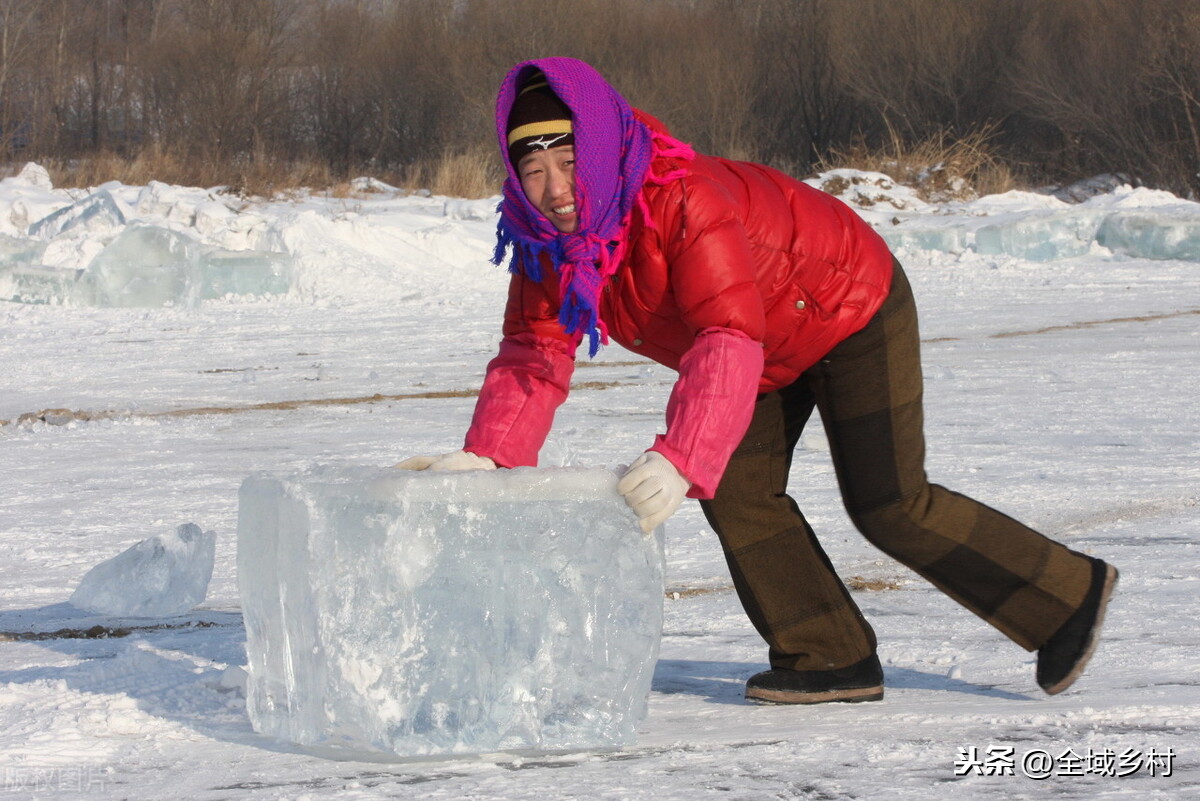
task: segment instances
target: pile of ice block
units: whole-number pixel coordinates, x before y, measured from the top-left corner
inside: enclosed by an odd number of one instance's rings
[[[109,307],[157,307],[169,304],[192,308],[205,300],[237,296],[269,296],[289,293],[295,280],[295,264],[289,253],[252,250],[225,250],[204,244],[193,236],[163,227],[129,221],[111,192],[101,189],[27,226],[29,238],[0,234],[0,301]],[[83,267],[44,264],[49,250],[62,251],[89,241],[104,245]],[[221,212],[197,210],[197,225],[201,226]],[[207,207],[233,214],[224,204],[212,203]]]
[[[608,747],[631,743],[645,710],[662,628],[663,556],[661,536],[645,536],[615,490],[616,475],[604,469],[521,469],[454,473],[320,469],[285,477],[251,477],[240,491],[238,573],[247,633],[249,716],[256,731],[319,750],[348,754],[414,755]]]

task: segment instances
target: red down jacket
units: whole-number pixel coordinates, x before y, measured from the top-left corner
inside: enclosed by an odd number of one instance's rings
[[[892,257],[883,239],[840,200],[761,165],[697,155],[686,177],[664,185],[646,184],[645,196],[654,226],[643,225],[636,214],[626,257],[604,291],[599,313],[611,337],[627,349],[680,371],[680,383],[672,394],[667,433],[654,444],[693,484],[692,497],[711,497],[731,452],[746,430],[756,394],[788,386],[840,341],[865,326],[886,298],[892,274]],[[546,268],[542,283],[515,274],[511,281],[500,353],[490,364],[465,447],[506,467],[535,463],[557,407],[566,397],[578,338],[567,335],[558,322],[558,276]],[[661,131],[658,121],[639,113],[639,118]],[[659,175],[671,166],[655,164]]]

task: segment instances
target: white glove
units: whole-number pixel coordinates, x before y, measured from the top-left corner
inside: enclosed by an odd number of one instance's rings
[[[469,452],[461,450],[438,456],[419,456],[411,457],[395,465],[397,469],[443,471],[482,470],[493,470],[498,468],[491,458],[482,456]]]
[[[678,509],[691,485],[667,458],[656,451],[648,451],[632,463],[618,483],[617,488],[627,504],[639,518],[640,528],[648,534],[669,517]]]

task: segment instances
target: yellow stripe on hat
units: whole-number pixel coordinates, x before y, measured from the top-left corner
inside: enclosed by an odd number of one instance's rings
[[[508,143],[510,147],[519,140],[524,138],[549,134],[565,134],[573,132],[572,120],[567,119],[529,123],[515,128],[508,134]]]

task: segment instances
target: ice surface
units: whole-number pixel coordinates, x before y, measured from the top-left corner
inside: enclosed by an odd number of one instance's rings
[[[29,235],[44,240],[49,240],[69,230],[79,228],[93,232],[111,231],[126,224],[126,218],[109,191],[102,189],[31,224],[28,230]]]
[[[662,628],[663,554],[660,538],[644,536],[615,490],[616,477],[607,469],[525,469],[432,473],[318,470],[284,478],[250,477],[240,489],[238,575],[247,635],[249,715],[256,731],[307,746],[341,752],[410,755],[611,746],[630,743],[645,710]]]
[[[204,601],[214,565],[216,535],[212,531],[204,532],[194,523],[179,525],[174,532],[154,536],[138,543],[118,555],[95,566],[85,575],[70,599],[72,605],[92,613],[125,617],[166,617],[185,613]]]

